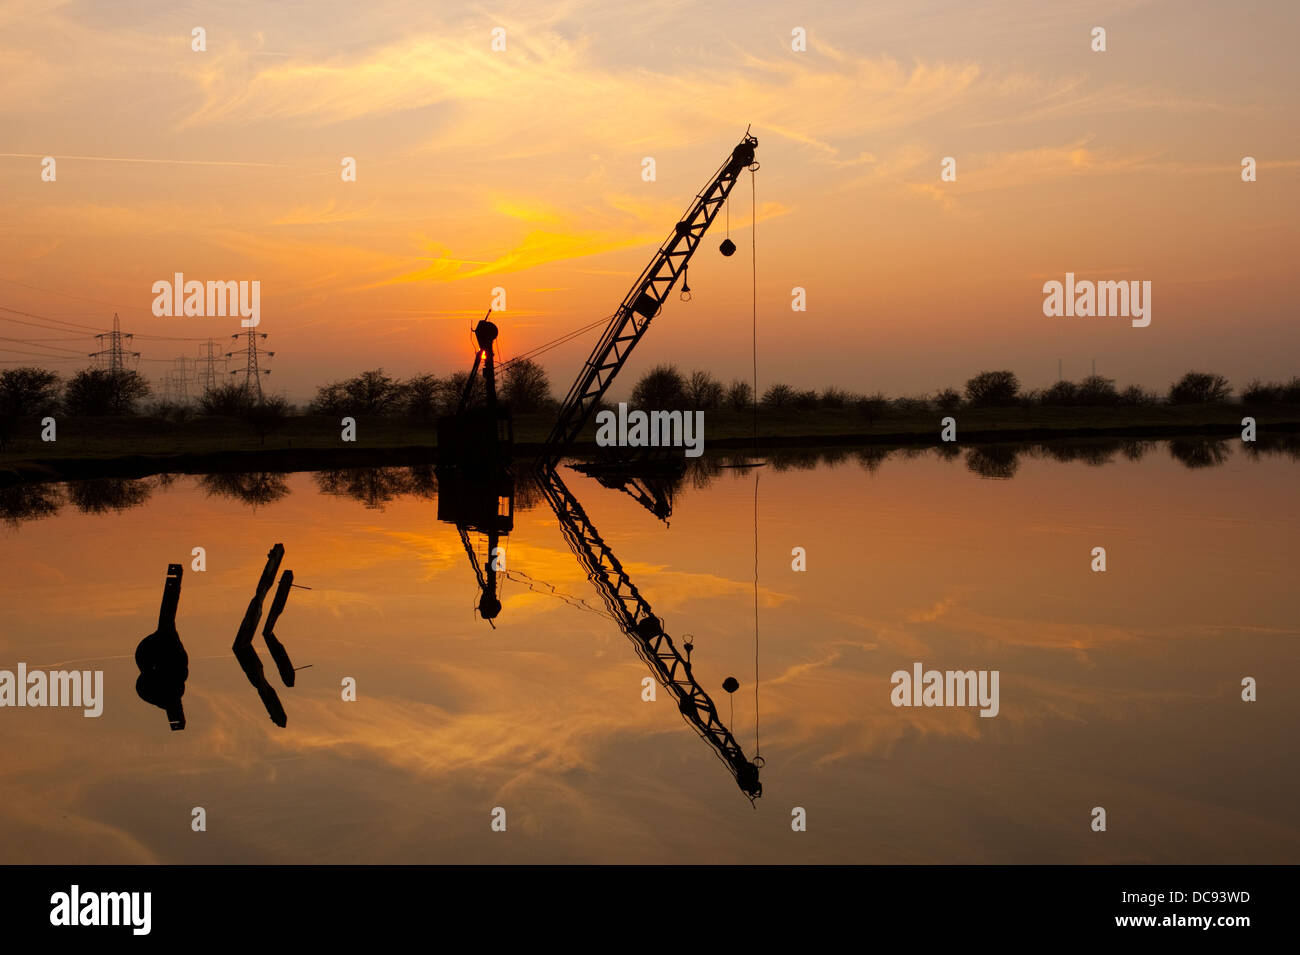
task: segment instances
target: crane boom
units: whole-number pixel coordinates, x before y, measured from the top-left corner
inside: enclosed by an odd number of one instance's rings
[[[753,800],[762,794],[758,763],[747,759],[740,745],[720,718],[712,699],[693,677],[691,663],[679,651],[607,543],[603,540],[579,503],[552,467],[537,473],[541,487],[557,517],[567,542],[597,588],[605,604],[658,680],[673,696],[682,715],[713,748],[732,773],[743,792]]]
[[[744,169],[752,165],[758,140],[747,132],[744,139],[737,145],[687,211],[628,293],[599,340],[564,401],[543,453],[542,464],[551,468],[575,441],[596,406],[659,310]]]

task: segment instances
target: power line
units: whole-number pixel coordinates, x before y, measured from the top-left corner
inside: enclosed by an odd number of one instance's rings
[[[6,340],[21,341],[27,343],[35,343],[59,341],[79,341],[83,342],[91,336],[83,335],[69,336],[57,338],[21,339],[8,339]]]
[[[38,320],[57,324],[48,328],[48,330],[64,331],[83,330],[95,333],[102,333],[102,327],[89,326],[67,320],[11,308],[6,306],[0,306],[0,310]],[[153,341],[188,341],[201,342],[207,340],[203,337],[191,336],[177,336],[159,335],[148,333],[135,334],[135,339]],[[6,316],[0,316],[0,321],[8,321],[40,328],[45,326],[31,322],[26,322]]]
[[[16,342],[22,344],[32,344],[38,347],[57,351],[61,351],[80,356],[85,356],[84,351],[79,349],[73,349],[60,346],[41,344],[39,340],[23,339],[0,336],[0,341],[5,341]]]
[[[83,330],[95,333],[102,331],[102,327],[91,326],[29,312],[0,305],[0,310],[47,322],[57,323],[68,327],[57,327],[51,330],[64,331]],[[14,322],[20,324],[34,324],[5,316],[0,316],[0,320]]]
[[[81,357],[67,357],[52,355],[46,352],[32,352],[19,349],[4,347],[0,351],[11,354],[16,354],[27,355],[53,361],[63,361],[82,360]]]

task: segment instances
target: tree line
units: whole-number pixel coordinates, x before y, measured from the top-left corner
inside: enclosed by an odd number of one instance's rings
[[[1190,370],[1161,393],[1133,385],[1118,389],[1114,380],[1093,374],[1078,381],[1061,380],[1046,388],[1022,390],[1018,377],[1010,370],[982,371],[969,379],[961,390],[946,388],[926,396],[889,398],[880,392],[861,394],[831,386],[819,391],[776,382],[756,399],[751,383],[738,379],[725,384],[705,370],[680,371],[674,364],[661,364],[644,373],[633,387],[629,404],[648,410],[748,411],[756,407],[774,411],[855,410],[867,417],[986,407],[1123,407],[1226,403],[1235,393],[1225,376]],[[85,417],[148,414],[164,417],[184,417],[195,413],[271,421],[297,411],[283,396],[255,394],[238,382],[207,390],[189,407],[154,398],[146,380],[137,371],[81,370],[65,382],[54,372],[34,366],[0,370],[0,417],[8,419],[64,414]],[[425,422],[456,411],[464,398],[469,375],[463,370],[444,377],[422,373],[402,380],[379,369],[320,386],[303,411],[313,415],[368,415],[402,417]],[[505,364],[498,383],[499,396],[516,414],[553,411],[558,405],[543,367],[526,359]],[[1300,403],[1299,375],[1285,382],[1250,381],[1238,395],[1245,404]],[[467,399],[471,405],[483,402],[483,380],[479,375]]]
[[[1223,404],[1232,399],[1235,390],[1223,375],[1197,371],[1187,372],[1162,393],[1131,385],[1120,390],[1113,379],[1093,374],[1078,382],[1062,380],[1046,388],[1022,390],[1018,377],[1010,370],[982,371],[966,381],[963,389],[946,388],[925,396],[888,398],[881,392],[862,394],[831,386],[821,390],[797,388],[784,383],[771,384],[758,399],[759,408],[803,411],[855,409],[869,416],[891,413],[916,413],[935,410],[949,411],[965,407],[1056,406],[1102,407],[1204,404]],[[629,403],[639,408],[665,410],[675,409],[744,411],[753,407],[754,393],[750,383],[735,379],[727,386],[701,369],[683,373],[672,364],[653,367],[636,383]],[[1300,375],[1284,383],[1253,380],[1239,394],[1246,404],[1300,403]]]

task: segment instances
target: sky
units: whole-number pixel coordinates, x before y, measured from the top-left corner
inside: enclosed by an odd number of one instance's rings
[[[269,388],[301,402],[320,384],[379,366],[396,375],[467,370],[473,353],[469,328],[505,288],[499,348],[507,360],[609,314],[748,126],[758,138],[759,172],[743,179],[690,266],[691,303],[671,297],[612,393],[625,396],[638,375],[661,361],[749,379],[756,313],[759,390],[774,382],[911,396],[958,384],[984,368],[1012,368],[1029,388],[1096,370],[1119,381],[1161,389],[1190,367],[1226,374],[1236,385],[1299,373],[1293,287],[1300,150],[1294,51],[1300,9],[1288,2],[1042,2],[696,3],[352,3],[0,2],[0,359],[75,371],[117,312],[151,380],[211,338],[232,349],[237,319],[153,316],[153,283],[181,272],[193,280],[259,280]],[[1152,322],[1044,316],[1042,284],[1070,273],[1088,279],[1152,282]],[[594,341],[595,332],[542,356],[554,390],[563,395]],[[1257,182],[1241,181],[1244,156],[1257,160]],[[737,255],[718,255],[728,220]],[[342,181],[342,157],[356,159],[356,182]],[[791,310],[793,288],[806,289],[807,311]],[[943,158],[956,159],[955,181],[940,179]],[[56,180],[42,181],[45,156],[56,158]],[[1106,29],[1106,51],[1092,50],[1094,27]],[[644,158],[655,159],[655,181],[642,179]],[[806,31],[806,50],[792,49],[794,29]],[[207,49],[191,49],[199,26]]]

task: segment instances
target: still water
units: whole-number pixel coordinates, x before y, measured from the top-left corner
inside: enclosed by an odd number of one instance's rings
[[[1297,576],[1300,466],[1294,449],[1247,453],[1239,443],[1185,442],[901,452],[850,450],[775,458],[759,469],[706,458],[675,492],[666,522],[626,495],[566,467],[563,482],[680,651],[690,635],[692,672],[747,760],[762,755],[762,796],[751,803],[713,747],[686,722],[668,688],[643,682],[651,672],[570,549],[557,515],[534,486],[517,486],[495,620],[481,618],[479,580],[489,541],[455,526],[437,520],[437,480],[417,468],[272,475],[173,476],[18,488],[0,492],[0,587],[3,591],[0,668],[103,670],[103,715],[90,719],[74,708],[0,707],[0,862],[873,862],[1300,862]],[[230,648],[274,543],[297,584],[274,630],[299,670],[285,687],[258,628],[254,644],[287,722],[279,727]],[[189,658],[182,731],[136,693],[135,645],[156,628],[167,566],[184,566],[176,626]],[[890,674],[924,669],[999,671],[999,713],[983,719],[975,707],[894,707]],[[1257,702],[1242,701],[1243,678],[1257,680]],[[1106,832],[1092,830],[1094,806],[1106,809]],[[1092,571],[1097,546],[1106,549],[1106,572]],[[206,831],[192,830],[194,808],[205,810]],[[807,831],[791,830],[798,806]]]

